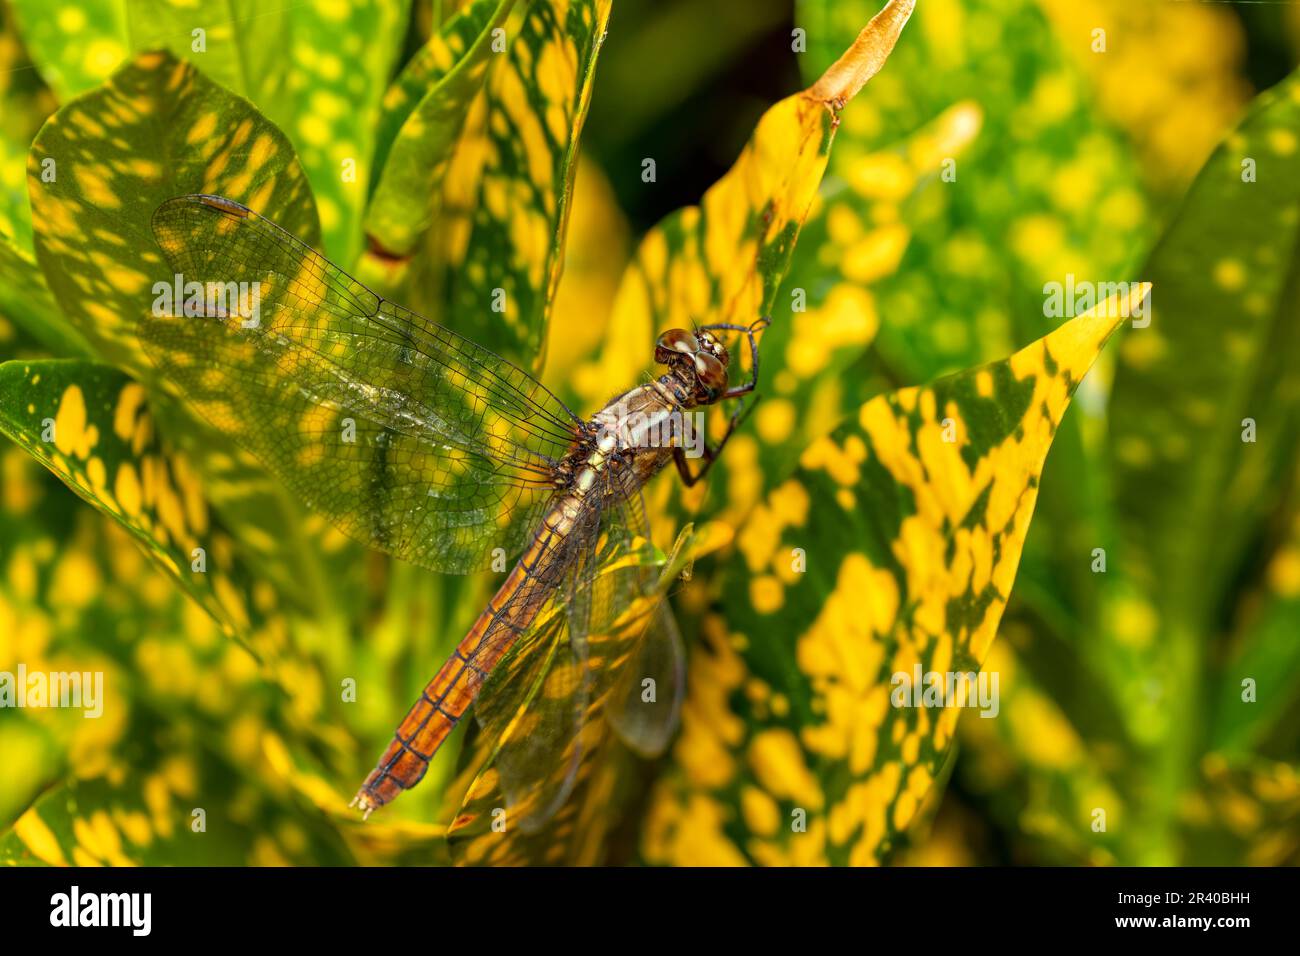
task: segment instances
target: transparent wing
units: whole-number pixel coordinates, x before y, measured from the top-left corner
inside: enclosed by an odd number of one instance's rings
[[[650,756],[663,751],[676,723],[685,679],[681,639],[660,583],[657,556],[648,536],[641,493],[628,472],[606,474],[600,494],[589,499],[566,544],[563,582],[558,582],[551,601],[536,617],[531,628],[504,654],[476,700],[475,711],[485,741],[496,742],[492,762],[513,817],[528,834],[539,830],[569,796],[585,748],[600,728],[592,726],[602,707],[614,730],[637,752]]]
[[[661,580],[659,558],[651,543],[639,488],[611,498],[611,506],[605,509],[604,535],[607,559],[588,591],[593,595],[586,641],[587,670],[591,677],[592,693],[613,729],[630,748],[646,757],[662,754],[677,723],[685,684],[685,665],[682,641],[666,593],[671,581]]]
[[[565,582],[531,627],[501,660],[477,699],[475,709],[485,740],[497,740],[494,764],[513,815],[527,833],[536,831],[564,802],[572,788],[591,720],[602,710],[615,731],[636,752],[653,757],[664,750],[677,721],[684,684],[684,657],[680,635],[660,582],[655,552],[649,541],[639,489],[611,488],[599,508],[575,529]]]
[[[509,808],[508,820],[517,823],[525,833],[535,832],[562,806],[570,793],[582,753],[581,733],[589,700],[587,677],[571,640],[569,615],[558,601],[545,610],[529,633],[503,657],[474,704],[484,740],[496,742],[492,760]]]
[[[172,315],[150,314],[139,334],[154,364],[202,415],[263,461],[292,491],[349,535],[401,558],[439,571],[462,572],[488,567],[495,547],[516,553],[554,492],[553,467],[566,454],[580,422],[564,404],[523,370],[445,328],[382,299],[302,242],[247,208],[219,197],[185,196],[162,203],[152,220],[155,236],[173,270]]]
[[[669,603],[661,594],[643,597],[607,630],[607,642],[600,650],[610,661],[595,689],[606,718],[619,737],[634,751],[646,757],[658,756],[666,749],[679,716],[685,683],[685,660],[681,637]],[[593,647],[602,646],[593,639]]]

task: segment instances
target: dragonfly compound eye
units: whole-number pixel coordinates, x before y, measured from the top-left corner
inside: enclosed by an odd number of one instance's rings
[[[706,399],[712,402],[727,387],[727,375],[726,368],[720,360],[705,352],[697,352],[694,361],[697,380]]]
[[[686,330],[674,328],[667,330],[660,335],[656,341],[655,356],[656,362],[667,365],[673,364],[673,360],[693,353],[698,349],[694,336]]]

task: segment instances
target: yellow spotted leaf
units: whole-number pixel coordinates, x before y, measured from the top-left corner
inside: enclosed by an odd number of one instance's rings
[[[239,558],[234,540],[212,512],[194,465],[184,456],[175,453],[159,435],[144,387],[112,368],[81,360],[10,361],[0,365],[0,430],[39,461],[82,498],[124,526],[151,559],[217,620],[228,635],[246,639],[254,624],[272,606],[264,593],[260,609],[254,599],[254,577]]]
[[[541,828],[522,828],[501,787],[498,768],[500,742],[486,733],[474,737],[463,752],[461,774],[449,787],[447,838],[452,860],[459,865],[595,865],[627,862],[635,848],[624,839],[618,846],[613,840],[625,813],[643,799],[643,778],[647,768],[622,742],[602,715],[603,698],[594,694],[578,734],[554,770],[563,775],[569,762],[576,762],[572,793]],[[629,608],[605,633],[588,635],[588,659],[596,678],[597,662],[610,655],[645,619],[645,610],[688,577],[694,561],[730,543],[730,529],[717,521],[697,529],[689,525],[681,531],[672,551],[657,564],[658,589]]]
[[[882,861],[913,822],[950,748],[962,708],[995,708],[988,677],[979,676],[1009,597],[1037,496],[1039,475],[1071,395],[1109,336],[1144,301],[1150,287],[1136,285],[1003,361],[872,399],[829,435],[808,445],[795,472],[754,509],[740,527],[718,606],[704,618],[694,655],[682,733],[674,749],[675,768],[659,785],[644,835],[643,854],[652,863],[867,864]]]
[[[483,89],[489,66],[495,56],[493,42],[504,42],[506,19],[515,5],[514,0],[478,0],[450,19],[425,45],[405,67],[385,97],[377,134],[379,138],[374,170],[375,184],[364,219],[368,242],[387,259],[409,256],[434,220],[443,182],[470,108]],[[392,273],[393,264],[386,261],[376,279]]]
[[[136,338],[136,318],[147,313],[156,299],[155,284],[170,279],[149,225],[155,210],[166,199],[190,193],[216,193],[249,205],[310,242],[317,243],[316,215],[306,179],[287,138],[245,101],[223,90],[193,67],[158,52],[142,54],[101,87],[64,105],[44,126],[32,146],[28,169],[28,186],[35,227],[35,251],[50,290],[66,316],[104,358],[144,379],[152,369]]]
[[[63,5],[18,0],[14,5],[20,32],[39,70],[65,103],[101,84],[143,51],[162,50],[188,62],[225,89],[246,98],[291,138],[317,197],[326,248],[339,261],[350,264],[357,255],[380,101],[398,55],[410,0],[373,0],[367,3],[323,2],[266,4],[255,0],[139,0]],[[228,130],[224,123],[210,132]]]
[[[478,37],[462,76],[454,70],[429,91],[393,144],[387,163],[407,167],[385,170],[377,190],[372,248],[361,264],[361,277],[427,315],[526,368],[541,367],[548,319],[563,265],[563,250],[581,134],[593,87],[595,68],[612,0],[540,1],[517,6],[503,24]],[[474,92],[477,58],[487,57],[482,87],[467,105],[461,97]],[[458,130],[426,128],[429,122],[461,123]],[[438,228],[425,231],[436,212]]]

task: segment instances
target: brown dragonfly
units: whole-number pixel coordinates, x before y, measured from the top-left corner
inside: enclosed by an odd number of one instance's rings
[[[497,741],[493,761],[512,813],[531,831],[567,799],[580,755],[579,732],[594,701],[621,739],[645,756],[662,752],[676,723],[684,682],[682,641],[658,580],[641,487],[672,460],[687,486],[701,479],[754,403],[744,401],[758,381],[758,336],[769,320],[671,330],[659,335],[653,355],[668,371],[619,395],[585,421],[529,374],[485,348],[377,295],[297,238],[243,205],[219,196],[191,195],[165,201],[153,216],[153,231],[180,289],[202,290],[170,314],[150,314],[140,329],[145,349],[161,372],[202,415],[265,463],[292,492],[350,536],[399,558],[442,572],[486,571],[494,557],[518,554],[518,560],[474,624],[416,701],[353,801],[366,815],[419,783],[438,749],[472,705],[486,740]],[[692,440],[690,409],[740,399],[717,445]],[[747,382],[728,385],[729,354],[721,333],[738,333],[748,341],[752,370]],[[250,293],[233,306],[225,291]],[[589,635],[617,635],[590,646]]]

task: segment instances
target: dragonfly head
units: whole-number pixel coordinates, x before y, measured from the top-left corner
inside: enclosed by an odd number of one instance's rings
[[[666,365],[690,392],[694,405],[707,405],[718,401],[726,390],[729,353],[723,344],[709,331],[700,329],[692,331],[681,329],[669,329],[658,337],[655,350],[655,362]]]

